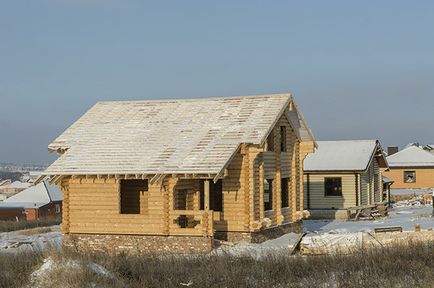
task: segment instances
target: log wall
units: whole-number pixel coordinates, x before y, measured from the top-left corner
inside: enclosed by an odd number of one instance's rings
[[[296,212],[303,210],[303,162],[305,156],[313,151],[313,143],[301,143],[294,129],[286,117],[283,115],[269,135],[273,138],[273,151],[266,151],[266,146],[244,144],[227,167],[222,182],[222,194],[223,212],[200,213],[200,192],[199,179],[184,179],[177,177],[168,177],[160,184],[149,184],[147,192],[136,187],[132,190],[139,190],[140,208],[137,214],[121,214],[120,179],[89,177],[64,178],[61,183],[64,196],[63,221],[62,228],[65,233],[125,234],[180,235],[191,233],[194,235],[211,235],[213,231],[252,232],[263,228],[261,221],[269,217],[271,226],[297,221]],[[273,179],[273,210],[264,212],[264,191],[263,184],[265,179]],[[191,229],[183,230],[176,225],[176,216],[180,213],[179,208],[190,211],[185,213],[189,221],[188,225]],[[288,178],[288,202],[282,209],[281,196],[281,178]],[[280,126],[286,127],[286,152],[280,152]],[[193,224],[199,220],[201,227]]]

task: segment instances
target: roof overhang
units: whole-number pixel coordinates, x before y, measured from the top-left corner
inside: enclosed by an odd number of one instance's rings
[[[315,148],[319,148],[311,130],[307,124],[305,120],[303,115],[295,102],[293,95],[289,93],[288,95],[290,96],[287,102],[278,115],[274,121],[273,124],[262,139],[259,145],[263,146],[267,140],[268,137],[282,116],[285,116],[288,121],[295,132],[297,137],[300,142],[313,142]],[[289,113],[294,113],[296,117],[298,123],[294,123],[294,119],[289,114],[285,113],[288,108]],[[302,136],[302,132],[304,132]]]

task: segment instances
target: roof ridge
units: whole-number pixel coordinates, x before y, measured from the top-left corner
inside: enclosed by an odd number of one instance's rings
[[[95,104],[124,103],[135,103],[154,102],[158,103],[171,102],[193,102],[197,101],[216,100],[220,100],[227,99],[229,100],[250,98],[273,97],[291,97],[292,94],[288,92],[288,93],[265,94],[251,95],[239,95],[229,96],[207,97],[185,98],[178,98],[156,99],[148,99],[126,100],[117,100],[99,101]]]
[[[405,147],[405,148],[401,150],[396,153],[389,156],[387,157],[391,157],[399,154],[407,150],[415,148],[420,149],[418,150],[424,153],[426,154],[424,155],[430,155],[428,156],[434,158],[434,154],[425,150],[422,148],[418,146],[412,145],[408,147]]]

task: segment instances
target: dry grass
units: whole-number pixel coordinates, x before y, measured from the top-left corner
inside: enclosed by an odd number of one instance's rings
[[[8,232],[13,231],[30,229],[38,227],[44,227],[56,225],[59,225],[61,221],[59,218],[55,218],[57,219],[42,219],[30,221],[0,221],[0,232]]]
[[[42,263],[44,256],[42,253],[36,252],[30,252],[28,253],[21,253],[17,255],[4,253],[0,254],[0,287],[24,287],[28,283],[30,274]]]
[[[171,287],[188,287],[181,284],[191,283],[189,287],[359,287],[433,287],[434,279],[434,242],[413,244],[405,246],[358,252],[349,256],[332,256],[290,257],[283,255],[274,255],[259,261],[249,257],[236,258],[229,256],[160,257],[154,256],[129,256],[125,255],[109,256],[105,254],[81,254],[70,250],[54,251],[48,253],[20,254],[14,256],[0,257],[0,287],[22,287],[24,283],[28,283],[30,272],[41,264],[44,257],[49,257],[58,263],[66,263],[73,261],[77,263],[96,263],[104,267],[119,280],[114,280],[97,273],[84,264],[76,266],[67,266],[63,269],[57,269],[50,275],[49,280],[38,285],[32,283],[31,287]]]
[[[19,235],[29,236],[37,234],[47,233],[52,232],[52,229],[48,227],[37,227],[39,228],[34,228],[25,230],[21,230],[17,232],[15,233]]]

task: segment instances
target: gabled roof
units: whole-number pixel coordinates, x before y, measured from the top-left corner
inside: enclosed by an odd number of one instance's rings
[[[311,133],[290,94],[274,94],[270,95],[200,99],[109,102],[99,102],[48,146],[50,150],[65,153],[42,174],[46,175],[139,174],[154,175],[175,174],[208,174],[219,175],[242,143],[263,144],[271,130],[288,107],[290,111],[286,116],[299,131],[299,135],[303,141],[314,141]]]
[[[387,157],[390,167],[434,167],[434,156],[432,153],[428,152],[417,146],[410,146],[394,154]]]
[[[0,203],[0,208],[16,208],[20,207],[25,208],[38,208],[43,206],[51,202],[62,201],[62,194],[57,186],[51,185],[48,182],[44,181],[34,186],[32,186],[8,198]]]
[[[316,152],[307,156],[304,162],[304,171],[309,172],[323,172],[338,171],[365,171],[369,165],[374,156],[378,156],[380,161],[380,167],[387,168],[387,162],[378,141],[374,140],[351,140],[347,141],[317,141],[318,147]]]

